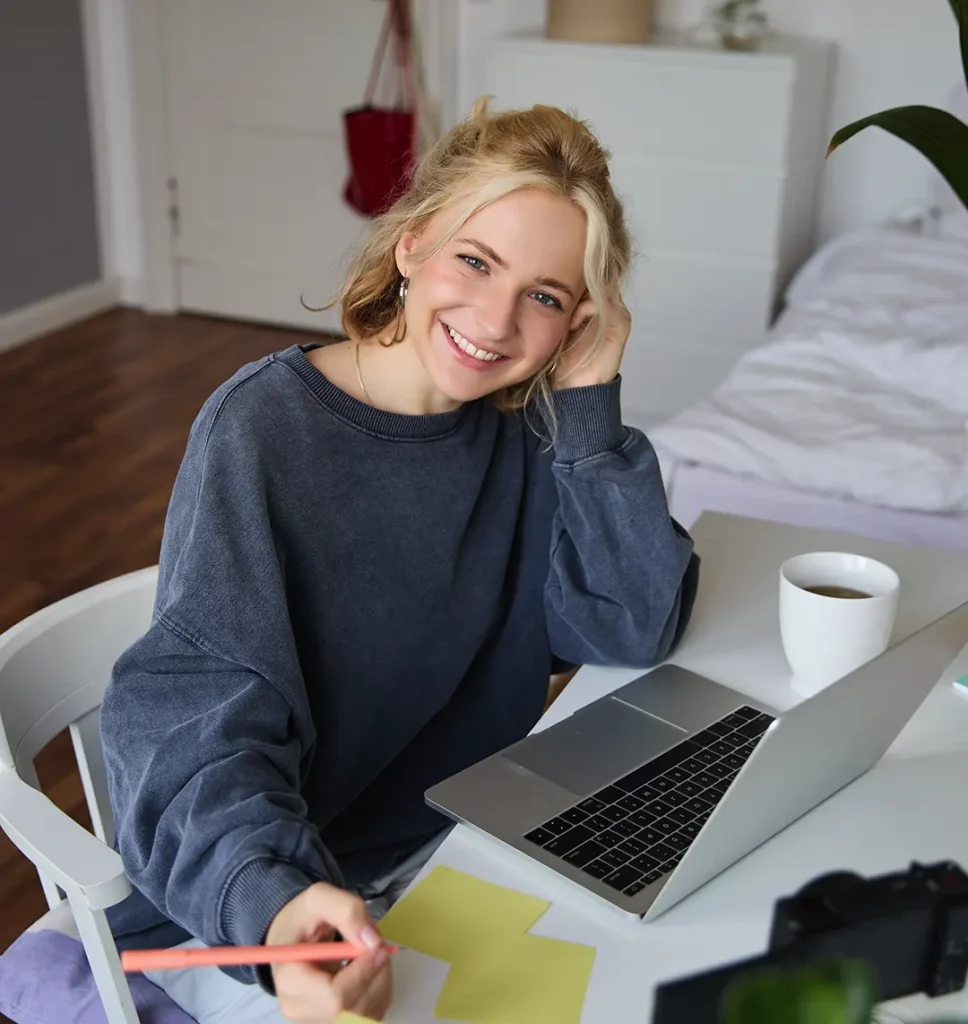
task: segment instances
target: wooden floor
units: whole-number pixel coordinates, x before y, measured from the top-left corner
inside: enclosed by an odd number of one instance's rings
[[[119,309],[0,355],[0,632],[40,608],[79,589],[157,562],[166,506],[191,424],[206,397],[240,366],[271,351],[319,336],[191,316],[160,317]],[[0,951],[47,908],[32,867],[0,833]],[[38,759],[38,770],[44,790],[67,812],[90,828],[67,733],[54,740]]]

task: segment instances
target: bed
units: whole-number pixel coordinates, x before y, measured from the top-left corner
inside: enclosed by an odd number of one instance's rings
[[[786,292],[784,310],[760,346],[744,354],[713,393],[647,431],[658,453],[673,513],[687,527],[706,509],[801,525],[831,528],[891,540],[968,552],[968,212],[959,207],[925,218],[917,228],[883,228],[847,233],[822,246],[797,274]]]

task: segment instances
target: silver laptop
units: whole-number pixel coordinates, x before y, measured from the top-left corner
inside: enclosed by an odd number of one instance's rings
[[[662,665],[551,727],[517,743],[429,789],[426,802],[444,814],[507,845],[617,909],[646,920],[654,918],[876,764],[968,641],[968,602],[894,646],[880,656],[781,715],[734,690],[671,664]]]

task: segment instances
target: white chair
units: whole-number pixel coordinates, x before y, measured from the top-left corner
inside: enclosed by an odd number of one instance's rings
[[[35,613],[0,635],[0,827],[36,868],[52,911],[66,898],[89,961],[109,1024],[138,1024],[138,1017],[106,919],[105,909],[122,901],[131,891],[119,855],[113,850],[114,824],[109,803],[98,722],[99,708],[115,660],[150,626],[157,580],[157,565],[113,579],[73,595]],[[85,830],[40,792],[33,759],[54,736],[69,726],[95,835]]]

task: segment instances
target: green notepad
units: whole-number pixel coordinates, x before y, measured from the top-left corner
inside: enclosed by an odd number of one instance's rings
[[[520,935],[528,930],[551,904],[545,901],[439,865],[416,887],[392,907],[379,923],[379,930],[386,939],[442,960],[451,961],[474,955],[494,942],[494,936]]]
[[[480,946],[469,959],[453,962],[436,1007],[437,1017],[476,1024],[578,1024],[596,952],[594,948],[548,938],[521,935]]]
[[[452,964],[434,1012],[438,1017],[475,1024],[578,1024],[595,955],[595,948],[555,939],[532,936],[526,933],[550,905],[547,901],[487,882],[446,867],[437,867],[382,918],[379,927],[385,939]]]

